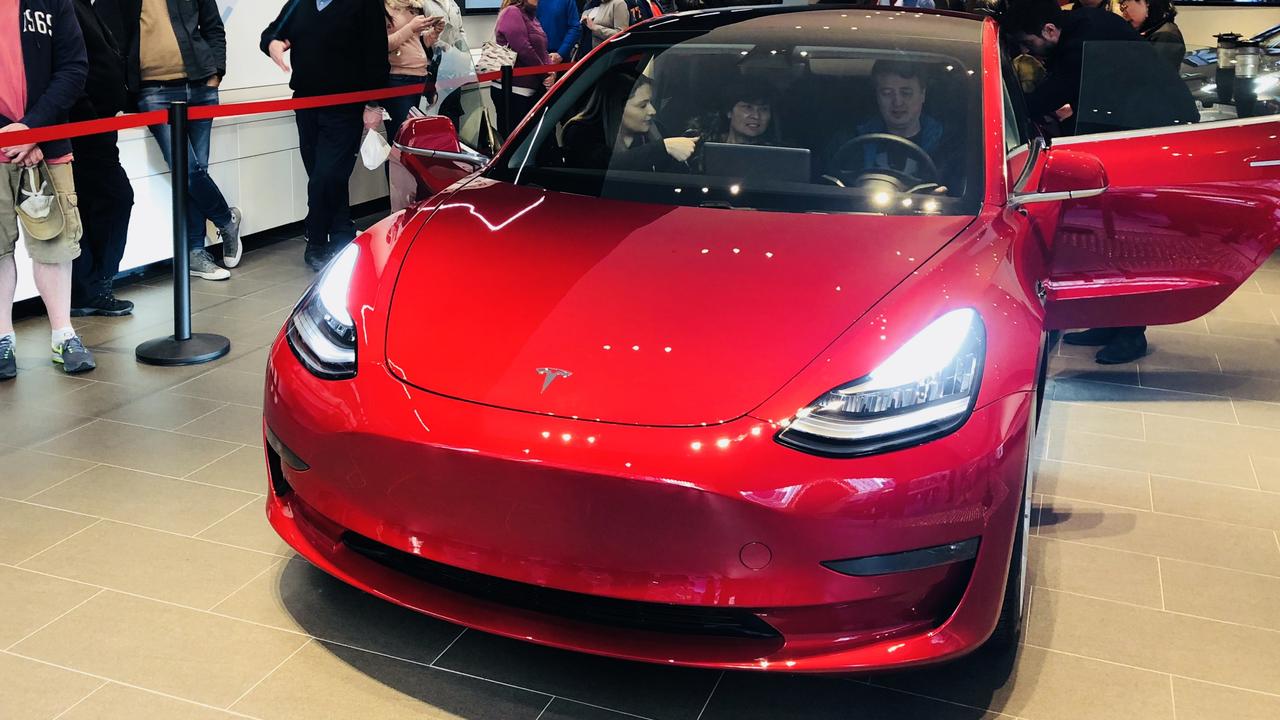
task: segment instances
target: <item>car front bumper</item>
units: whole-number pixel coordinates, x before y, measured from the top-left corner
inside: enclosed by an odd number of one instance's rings
[[[835,459],[811,456],[776,444],[769,423],[747,417],[714,427],[660,428],[613,425],[509,411],[446,398],[407,386],[374,365],[351,381],[320,381],[302,368],[285,344],[277,341],[270,356],[264,411],[272,485],[266,512],[275,530],[307,560],[353,586],[423,613],[495,634],[613,657],[698,667],[828,672],[897,667],[947,660],[977,648],[992,631],[1001,605],[1024,480],[1030,395],[1012,396],[979,408],[961,430],[930,444],[871,458]],[[977,538],[980,546],[973,560],[905,572],[853,577],[825,568],[824,561],[899,553]]]

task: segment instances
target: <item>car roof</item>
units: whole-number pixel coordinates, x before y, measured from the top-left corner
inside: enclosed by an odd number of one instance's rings
[[[813,43],[823,32],[855,29],[873,37],[901,36],[967,42],[980,42],[983,16],[960,13],[858,6],[824,6],[768,6],[736,7],[684,12],[660,17],[632,28],[631,33],[637,35],[658,32],[703,33],[746,20],[752,20],[750,30],[769,34],[776,40],[779,35],[795,34],[796,44]]]

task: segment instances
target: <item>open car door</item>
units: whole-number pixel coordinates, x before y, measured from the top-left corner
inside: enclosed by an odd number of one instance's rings
[[[1105,171],[1108,187],[1098,195],[1063,199],[1052,227],[1041,226],[1047,241],[1047,277],[1044,284],[1047,329],[1168,324],[1189,321],[1207,313],[1228,297],[1270,256],[1280,242],[1280,116],[1247,119],[1057,139],[1051,151],[1067,150],[1097,157]]]

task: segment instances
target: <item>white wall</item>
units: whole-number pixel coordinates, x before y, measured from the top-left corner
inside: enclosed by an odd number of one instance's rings
[[[1177,21],[1189,50],[1194,46],[1207,47],[1215,45],[1216,41],[1213,37],[1217,33],[1234,32],[1250,37],[1264,30],[1280,23],[1280,8],[1218,7],[1201,7],[1179,6]]]

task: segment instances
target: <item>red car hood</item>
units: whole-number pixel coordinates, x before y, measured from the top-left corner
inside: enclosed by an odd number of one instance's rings
[[[653,205],[596,199],[479,181],[445,201],[417,237],[406,255],[390,308],[386,350],[389,369],[407,383],[435,393],[503,408],[618,423],[671,426],[712,424],[742,416],[764,401],[904,278],[961,231],[972,217],[897,217],[771,213]]]

